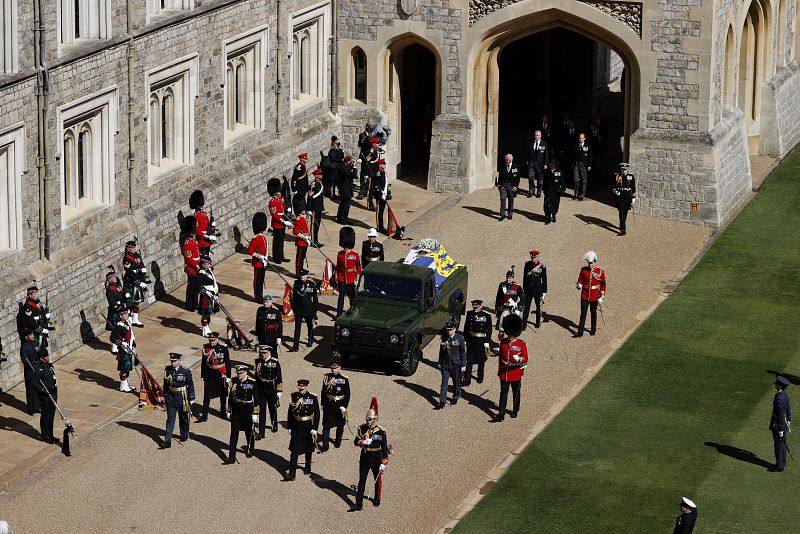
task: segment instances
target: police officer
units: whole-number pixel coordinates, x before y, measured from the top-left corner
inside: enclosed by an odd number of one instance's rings
[[[225,464],[232,464],[236,462],[236,455],[239,433],[244,429],[246,440],[245,451],[247,459],[252,457],[254,446],[254,437],[253,429],[259,418],[260,404],[260,391],[254,379],[248,375],[248,365],[236,365],[237,376],[230,381],[230,389],[228,406],[229,410],[228,414],[231,424],[229,447],[229,454]]]
[[[528,197],[535,196],[540,197],[543,184],[543,176],[548,168],[550,156],[549,146],[547,142],[542,139],[542,133],[539,129],[534,132],[534,141],[530,144],[528,161],[529,169],[529,188]]]
[[[179,422],[180,436],[180,442],[186,442],[189,437],[189,415],[191,407],[195,400],[195,390],[191,371],[181,365],[182,354],[169,352],[170,365],[165,367],[165,376],[162,388],[164,393],[164,400],[167,412],[165,439],[160,448],[164,449],[170,448],[176,416]]]
[[[30,415],[41,412],[41,406],[38,393],[39,389],[35,383],[35,365],[38,361],[37,348],[33,332],[28,332],[24,336],[21,342],[20,351],[20,359],[24,367],[24,379],[26,394],[27,413]]]
[[[196,283],[196,279],[200,266],[200,254],[199,245],[195,236],[197,223],[194,216],[188,216],[183,220],[183,225],[181,239],[181,250],[184,261],[184,271],[187,276],[187,282],[185,308],[189,311],[196,311],[198,306],[199,290]]]
[[[503,221],[507,216],[510,221],[513,215],[514,200],[519,184],[520,177],[518,167],[513,163],[513,154],[506,154],[504,163],[500,168],[498,173],[497,184],[500,195],[500,221]]]
[[[127,308],[127,299],[119,280],[112,266],[106,275],[105,291],[107,302],[107,315],[105,329],[109,332],[113,330],[119,319],[119,314],[123,308]],[[116,345],[112,342],[111,351],[112,354],[117,354],[118,350]]]
[[[634,206],[636,199],[636,192],[635,177],[628,172],[629,167],[629,163],[620,163],[620,172],[616,174],[615,185],[613,190],[616,206],[619,216],[619,235],[626,235],[626,222],[628,211]]]
[[[472,309],[466,313],[464,328],[464,335],[466,346],[467,364],[462,383],[463,386],[470,386],[472,377],[472,366],[477,364],[477,383],[481,384],[484,378],[485,364],[487,360],[487,349],[491,341],[492,325],[491,316],[483,308],[483,301],[479,298],[471,301]]]
[[[583,256],[588,265],[581,268],[578,279],[576,284],[576,288],[581,291],[581,301],[579,325],[575,337],[579,337],[583,336],[587,312],[588,308],[591,312],[591,324],[590,335],[595,335],[596,331],[597,307],[602,304],[606,290],[606,282],[604,270],[596,266],[597,260],[597,254],[593,251],[589,251]]]
[[[128,307],[132,312],[131,321],[132,326],[141,328],[145,325],[138,320],[139,304],[144,301],[144,293],[148,288],[148,282],[147,271],[140,253],[136,250],[137,246],[136,241],[128,241],[123,259],[123,266],[124,270],[123,279],[123,287],[126,297]]]
[[[786,441],[787,435],[790,430],[791,416],[791,409],[788,395],[785,390],[791,382],[783,376],[778,376],[774,384],[776,392],[773,402],[772,413],[769,426],[774,442],[774,452],[776,460],[774,465],[768,469],[773,472],[781,472],[785,469],[786,458],[788,447]]]
[[[113,347],[117,346],[118,350],[116,357],[117,361],[117,369],[119,374],[120,384],[119,388],[121,392],[132,392],[136,389],[128,383],[128,378],[135,365],[136,351],[135,352],[136,344],[135,337],[131,328],[127,308],[124,308],[119,312],[118,319],[109,337]]]
[[[300,194],[304,196],[308,193],[310,186],[307,170],[308,153],[305,152],[297,155],[299,160],[298,164],[294,167],[291,179],[291,190],[296,194]]]
[[[506,274],[506,280],[499,284],[496,296],[495,305],[495,312],[497,316],[497,320],[496,327],[499,331],[503,332],[503,322],[506,316],[510,314],[522,315],[526,300],[525,294],[523,288],[514,281],[514,272],[510,269]]]
[[[290,437],[290,466],[284,480],[290,481],[295,480],[299,454],[305,455],[305,463],[304,474],[311,475],[312,455],[315,448],[320,414],[319,405],[317,397],[308,391],[309,380],[301,379],[296,382],[298,391],[292,393],[287,415],[287,420]]]
[[[449,404],[455,405],[460,397],[461,375],[466,369],[467,362],[466,345],[463,335],[456,330],[457,326],[455,322],[449,320],[446,325],[446,334],[442,336],[440,343],[439,358],[439,365],[442,379],[440,388],[439,403],[433,408],[438,411],[446,406],[448,384],[452,378],[453,383],[453,396]]]
[[[573,168],[573,178],[575,190],[575,198],[580,201],[584,199],[586,192],[589,174],[592,168],[592,148],[586,141],[586,137],[584,133],[578,134],[578,143],[573,148],[572,162]]]
[[[34,340],[37,349],[48,346],[49,330],[50,326],[49,322],[51,317],[50,313],[46,306],[39,301],[39,288],[34,285],[27,288],[27,298],[21,306],[17,316],[17,328],[21,340],[25,338],[28,333],[34,334]]]
[[[265,434],[267,408],[270,416],[272,433],[277,432],[278,426],[277,410],[283,390],[281,366],[273,346],[262,344],[258,347],[259,355],[255,362],[255,376],[260,392],[259,416],[258,427],[259,432],[256,439],[263,439]]]
[[[308,333],[307,347],[311,347],[313,342],[314,322],[317,318],[318,296],[318,284],[310,278],[308,269],[301,269],[301,279],[294,282],[292,297],[292,308],[295,318],[295,325],[292,351],[298,351],[301,327],[301,323],[306,322]]]
[[[350,399],[350,386],[348,377],[340,373],[341,365],[339,361],[333,359],[330,363],[331,372],[325,374],[320,397],[322,402],[323,414],[323,433],[321,454],[329,449],[330,435],[331,428],[336,428],[336,433],[333,447],[339,448],[342,440],[344,428],[347,421],[347,410]]]
[[[256,333],[259,345],[268,345],[273,356],[277,358],[277,347],[282,343],[282,316],[281,311],[278,307],[274,305],[271,295],[265,295],[263,298],[263,305],[257,310],[256,321]]]
[[[527,329],[529,315],[532,303],[535,303],[536,309],[536,319],[534,324],[535,328],[539,328],[541,323],[541,307],[547,292],[547,272],[546,267],[539,259],[540,251],[535,249],[530,251],[530,260],[526,262],[524,266],[523,285],[523,290],[526,297],[526,303],[523,315],[523,321],[524,329]]]
[[[367,234],[368,239],[362,242],[361,257],[364,269],[372,261],[384,261],[384,248],[383,244],[377,241],[378,231],[374,228],[370,228]]]
[[[544,203],[543,207],[545,218],[545,225],[551,222],[555,223],[560,204],[560,199],[566,185],[562,173],[560,160],[554,159],[550,161],[550,167],[544,174],[543,181]]]
[[[219,343],[219,332],[210,332],[207,337],[209,341],[202,347],[202,361],[201,376],[204,386],[204,395],[201,415],[197,422],[207,421],[210,402],[212,398],[220,398],[220,413],[227,413],[227,379],[231,377],[231,362],[228,348]]]
[[[56,376],[54,367],[50,360],[50,356],[46,347],[40,347],[36,354],[37,358],[33,365],[32,372],[26,367],[26,373],[33,372],[32,383],[37,392],[39,404],[41,408],[40,423],[40,428],[42,439],[45,443],[52,444],[60,444],[60,440],[53,434],[53,427],[56,408],[54,401],[57,402],[57,391]]]
[[[382,158],[376,161],[377,168],[372,177],[371,186],[371,190],[373,198],[377,203],[376,220],[377,231],[381,233],[387,233],[386,226],[384,226],[384,215],[387,203],[388,193],[388,179],[385,172],[385,160]]]
[[[697,518],[696,504],[690,499],[686,497],[683,497],[679,504],[681,514],[676,519],[673,534],[692,534]]]
[[[507,336],[500,341],[498,376],[500,380],[500,386],[499,411],[494,421],[499,422],[505,418],[509,387],[512,391],[513,399],[511,417],[516,419],[520,406],[521,382],[528,359],[527,344],[518,338],[522,331],[523,326],[521,317],[512,314],[506,317],[503,328]]]
[[[375,479],[374,496],[372,502],[375,507],[380,506],[382,493],[382,474],[389,462],[389,457],[391,450],[388,444],[388,437],[385,429],[378,425],[378,416],[377,399],[373,396],[371,405],[366,415],[366,422],[358,427],[354,441],[355,446],[360,447],[359,470],[359,480],[357,488],[356,502],[350,511],[358,511],[362,509],[367,477],[371,471]]]
[[[337,305],[337,317],[342,314],[346,295],[351,305],[355,294],[355,285],[362,270],[361,259],[358,253],[352,250],[355,245],[355,230],[351,227],[347,226],[340,229],[339,238],[339,244],[342,249],[337,253],[336,270],[336,276],[337,290],[339,295]]]

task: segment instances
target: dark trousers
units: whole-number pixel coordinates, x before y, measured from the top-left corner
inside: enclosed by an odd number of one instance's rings
[[[165,443],[167,444],[171,443],[176,417],[178,418],[180,439],[185,441],[189,436],[189,413],[180,411],[177,408],[167,405],[167,418],[165,438]]]
[[[351,197],[341,197],[339,203],[337,214],[337,221],[340,223],[345,223],[349,218],[349,214],[351,202]]]
[[[206,419],[208,415],[210,402],[213,397],[204,391],[204,396],[203,400],[201,418]],[[220,401],[220,409],[223,414],[227,411],[227,392],[224,392],[222,396],[219,397]]]
[[[626,232],[626,222],[629,209],[624,207],[618,207],[619,221],[619,228],[621,232]]]
[[[784,437],[779,437],[777,430],[772,430],[772,434],[774,442],[775,468],[781,470],[785,468],[788,447],[785,440],[786,433],[784,433]]]
[[[511,387],[513,398],[512,414],[517,414],[520,407],[520,389],[521,381],[514,381],[510,382],[501,380],[501,384],[498,415],[501,417],[505,417],[508,396],[509,386]]]
[[[378,194],[375,199],[377,203],[376,220],[376,226],[378,232],[385,232],[388,225],[386,227],[384,224],[384,215],[387,203]]]
[[[235,460],[240,430],[244,430],[246,439],[245,449],[248,456],[252,454],[252,450],[249,445],[253,443],[254,437],[252,431],[253,427],[252,420],[252,409],[241,411],[242,416],[235,412],[231,416],[231,426],[229,446],[229,459],[232,463]]]
[[[535,327],[539,327],[541,323],[541,297],[526,294],[526,304],[525,308],[523,312],[523,324],[525,328],[527,328],[531,305],[535,303],[536,310],[535,315]]]
[[[382,477],[379,477],[379,466],[371,466],[359,465],[359,480],[357,490],[356,503],[356,507],[361,507],[363,504],[366,482],[370,471],[372,472],[375,482],[374,499],[380,501],[381,497],[382,483]]]
[[[305,322],[307,327],[308,333],[308,339],[310,345],[313,340],[313,333],[314,327],[313,323],[314,319],[313,316],[309,316],[303,317],[299,316],[295,316],[294,336],[293,340],[295,348],[298,347],[300,338],[301,328],[301,323]]]
[[[581,311],[577,335],[583,335],[586,320],[587,308],[590,308],[591,314],[591,328],[590,333],[594,334],[596,331],[597,313],[598,302],[596,301],[588,302],[590,301],[581,298]]]
[[[362,168],[360,174],[358,199],[363,199],[367,194],[369,187],[369,180],[368,171],[366,171],[362,164]],[[362,154],[362,159],[365,158]]]
[[[573,169],[573,177],[575,193],[576,198],[583,198],[586,194],[588,175],[587,167],[583,163],[579,162],[574,164]]]
[[[295,270],[296,274],[296,278],[301,278],[300,271],[306,262],[308,247],[304,246],[297,246],[296,249]]]
[[[322,441],[323,449],[326,450],[328,449],[330,440],[330,431],[332,428],[336,428],[335,440],[334,443],[336,447],[340,446],[342,441],[344,428],[345,424],[343,423],[340,425],[335,427],[329,422],[325,422],[323,418]]]
[[[258,427],[259,433],[264,433],[266,425],[267,410],[269,414],[271,426],[276,427],[278,423],[277,412],[277,398],[275,393],[262,392],[262,399],[259,404],[260,410]]]
[[[56,410],[55,406],[48,396],[43,391],[40,395],[40,405],[42,410],[40,416],[40,427],[42,438],[46,440],[54,438],[53,429]],[[54,400],[57,400],[57,390],[53,389],[50,392]]]
[[[272,257],[274,262],[282,262],[285,260],[284,249],[285,232],[285,228],[275,229],[274,227],[273,230]]]
[[[546,218],[551,217],[555,218],[558,212],[560,204],[560,199],[561,195],[558,192],[549,194],[545,193],[544,200],[544,214]]]
[[[512,185],[506,182],[499,185],[500,201],[500,216],[503,217],[512,215],[514,206],[514,200],[515,194],[512,190]],[[507,210],[505,209],[507,204]]]
[[[472,378],[472,373],[473,365],[477,365],[477,382],[482,384],[484,377],[485,363],[481,363],[477,364],[468,363],[464,375],[462,384],[465,386],[470,386]]]
[[[538,194],[541,192],[542,188],[544,170],[536,167],[537,166],[529,165],[529,178],[528,182],[529,186],[529,194],[532,195],[535,193]]]
[[[318,244],[319,242],[319,234],[320,226],[322,222],[322,210],[318,211],[314,211],[312,221],[312,227],[311,229],[312,233],[311,237],[313,243]]]
[[[439,402],[442,403],[446,402],[447,396],[448,385],[452,378],[453,386],[453,401],[457,401],[460,397],[461,379],[461,373],[460,368],[450,368],[446,365],[442,365],[440,370],[442,379],[440,389]]]
[[[349,304],[351,305],[355,294],[355,284],[347,284],[344,282],[337,280],[337,290],[339,295],[337,305],[337,317],[341,315],[343,311],[344,303],[345,296],[347,296]]]
[[[199,295],[199,289],[196,280],[196,275],[187,274],[187,282],[186,293],[185,308],[189,311],[196,311],[198,307]]]
[[[299,454],[295,452],[291,452],[290,457],[289,473],[290,478],[295,476],[298,464],[298,460]],[[305,470],[310,472],[312,463],[312,452],[307,452],[309,453],[305,453]]]
[[[264,283],[266,268],[253,267],[253,288],[255,301],[259,304],[262,304],[263,300],[263,293]]]

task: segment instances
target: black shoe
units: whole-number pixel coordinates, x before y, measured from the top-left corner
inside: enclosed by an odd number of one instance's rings
[[[595,331],[591,331],[589,332],[590,336],[594,336],[595,335]]]
[[[535,194],[536,199],[537,198],[540,198],[541,197],[541,193],[537,191]]]
[[[356,200],[363,200],[365,198],[364,195],[358,195],[356,198]]]
[[[577,333],[573,335],[573,338],[579,338],[583,336],[583,333]]]
[[[292,473],[287,473],[284,477],[283,481],[293,481],[296,479],[296,475]]]
[[[272,426],[272,432],[275,433],[278,431],[278,425],[276,421]]]
[[[309,348],[310,347],[313,345],[313,341],[314,340],[311,339],[307,340],[306,344]]]
[[[162,443],[159,447],[159,449],[166,449],[171,448],[171,442],[164,442],[166,443]]]
[[[510,417],[512,418],[516,418],[517,416],[517,412],[511,412]]]
[[[250,452],[246,452],[245,455],[246,458],[252,458],[253,454],[251,450]]]
[[[626,235],[626,231],[625,230],[621,230],[619,233],[620,236],[622,236]]]
[[[436,410],[440,410],[444,408],[445,407],[445,403],[441,402],[435,405],[433,409]]]
[[[369,205],[368,210],[373,212],[377,210],[376,209],[375,206],[370,206]]]
[[[540,323],[535,323],[534,326],[537,329],[541,328],[540,327]]]
[[[497,423],[499,422],[503,422],[504,420],[504,415],[499,414],[495,416],[492,421]]]
[[[293,345],[292,347],[288,349],[288,352],[298,352],[299,350],[299,349],[298,345]]]
[[[779,468],[777,468],[777,467],[773,465],[766,470],[769,472],[783,472],[784,470],[785,469]]]
[[[457,404],[458,400],[459,399],[455,398],[450,400],[450,405],[453,406]]]
[[[471,381],[463,381],[461,385],[462,388],[465,388],[471,385]]]
[[[186,442],[188,440],[188,436],[187,438],[179,438],[179,441],[182,443]]]
[[[479,384],[482,384],[483,382],[483,378],[479,378],[475,381]]]
[[[333,444],[335,448],[340,448],[341,444],[341,441],[337,441],[339,440],[335,441],[334,440]]]
[[[206,415],[202,415],[196,419],[195,423],[200,423],[205,422],[207,421],[207,417]]]
[[[554,216],[552,216],[551,219],[553,223],[556,223],[556,217]]]
[[[512,214],[509,214],[508,217],[509,220],[512,220],[513,216],[512,218]]]
[[[287,258],[285,258],[280,262],[283,263],[290,263],[293,261]]]
[[[352,512],[361,511],[362,509],[362,505],[352,505],[348,512]]]
[[[501,215],[499,219],[499,221],[502,221],[506,219],[505,215]]]
[[[376,507],[380,506],[380,499],[374,498],[372,502],[373,502],[373,506]]]
[[[322,454],[328,451],[329,450],[329,446],[323,446],[318,450],[318,454]]]
[[[310,475],[312,471],[311,468],[312,467],[306,467],[303,469],[303,473],[306,475]]]
[[[549,225],[550,224],[550,220],[551,219],[547,218],[545,220],[545,225]]]

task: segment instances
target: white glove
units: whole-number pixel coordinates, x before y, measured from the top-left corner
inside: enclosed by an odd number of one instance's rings
[[[268,264],[269,261],[267,256],[261,254],[260,259],[265,265]]]
[[[346,412],[347,408],[343,406],[341,406],[340,409],[341,413],[344,414]]]
[[[386,464],[381,464],[379,467],[379,471],[382,472],[385,470],[386,466]]]
[[[541,298],[544,299],[546,297],[547,293],[543,293]]]
[[[491,345],[487,342],[486,344],[485,342],[483,346],[486,348],[489,348],[490,346]]]
[[[577,289],[580,290],[581,290],[583,286],[582,285],[581,283],[577,283],[576,286]]]
[[[515,362],[519,362],[521,358],[520,357],[519,355],[515,355],[514,354],[513,359]]]
[[[305,236],[303,239],[309,244],[311,243],[311,239],[310,236]]]
[[[616,194],[614,195],[620,196],[620,192],[618,191],[613,192]]]
[[[281,345],[282,343],[282,338],[277,338],[276,341],[277,345]]]
[[[316,437],[317,433],[317,431],[313,429],[312,428],[311,432],[310,432],[313,437]]]
[[[465,372],[466,370],[466,366],[464,366],[460,368],[461,372]]]
[[[140,288],[145,289],[147,288],[147,284],[143,282],[140,282],[139,284]]]
[[[360,159],[357,159],[355,163],[360,165],[362,163],[362,159],[358,158]]]
[[[604,297],[602,296],[601,295],[598,299],[598,304],[602,304]]]
[[[226,419],[230,420],[231,417],[231,413],[230,412],[226,412]]]
[[[125,293],[125,296],[126,298],[130,298],[131,294],[130,296],[130,293]]]
[[[783,438],[784,436],[784,431],[778,431],[778,436],[779,438]]]
[[[207,240],[208,240],[215,243],[217,242],[217,237],[215,236],[206,236]]]
[[[142,267],[139,269],[142,273],[146,273],[147,271],[146,267]]]
[[[258,421],[258,415],[254,414],[253,414],[251,418],[253,423],[257,423]]]
[[[632,203],[633,206],[636,202],[636,198],[633,198],[631,203]]]
[[[371,438],[367,438],[363,440],[362,441],[362,445],[368,446],[372,443],[372,439]]]
[[[289,221],[283,221],[285,226],[290,229],[293,228],[293,223]]]
[[[42,329],[42,330],[41,334],[44,335],[49,335],[49,329]]]
[[[122,348],[126,350],[130,350],[130,345],[128,342],[124,342],[124,341],[120,344]]]
[[[197,400],[196,399],[192,399],[191,401],[190,399],[190,405],[193,405],[197,403]]]
[[[282,392],[277,392],[277,398],[280,399],[282,395]]]

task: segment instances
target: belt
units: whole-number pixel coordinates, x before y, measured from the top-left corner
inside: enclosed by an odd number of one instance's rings
[[[602,286],[598,285],[591,285],[590,288],[593,289],[598,289]]]
[[[364,450],[362,451],[369,452],[377,452],[381,451],[381,447],[366,447],[362,449]]]
[[[485,333],[469,333],[470,338],[471,337],[478,338],[484,338],[488,335]]]
[[[365,255],[367,256],[364,256],[368,259],[373,260],[380,258],[379,254],[378,256]]]
[[[346,268],[346,272],[355,272],[355,268]]]
[[[328,400],[332,402],[341,400],[345,399],[345,395],[335,396],[328,395],[327,398]]]
[[[258,377],[258,380],[261,382],[274,382],[278,379],[277,378],[273,379],[269,379]]]
[[[219,369],[224,367],[224,364],[217,364],[215,365],[209,365],[209,368],[212,369]]]
[[[238,404],[253,404],[254,401],[252,399],[250,400],[242,400],[234,398],[233,400]]]
[[[175,393],[182,392],[186,391],[187,387],[185,386],[175,388],[177,387],[174,387],[170,386],[169,388],[170,392]]]
[[[301,416],[303,417],[294,416],[294,419],[299,422],[307,421],[311,421],[313,418],[313,416]]]

